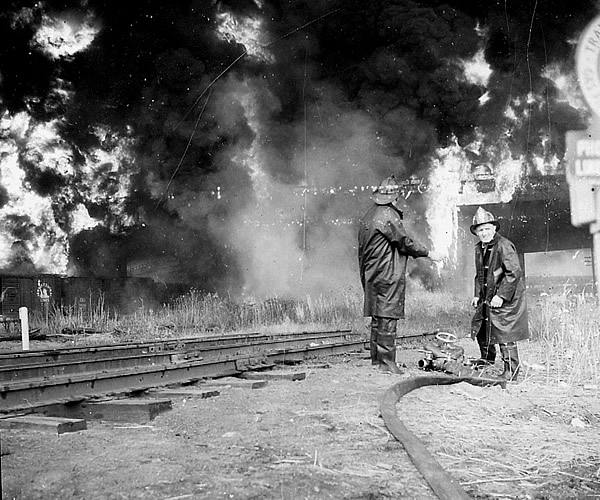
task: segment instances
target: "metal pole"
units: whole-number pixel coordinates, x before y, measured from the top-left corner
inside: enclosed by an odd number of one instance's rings
[[[599,306],[600,306],[600,289],[598,279],[598,274],[600,270],[600,226],[597,222],[590,225],[590,231],[593,236],[592,261],[592,269],[594,286],[594,290],[596,295],[596,299]]]
[[[28,311],[27,307],[19,307],[19,317],[21,321],[22,345],[23,350],[29,350],[29,330],[28,315]]]
[[[599,284],[600,262],[600,185],[593,188],[594,193],[596,222],[590,223],[590,232],[593,238],[592,245],[592,268],[594,285],[594,289],[596,296],[597,304],[600,305],[600,288]]]

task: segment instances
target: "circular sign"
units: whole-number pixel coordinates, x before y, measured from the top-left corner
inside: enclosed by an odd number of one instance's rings
[[[586,101],[594,113],[600,116],[600,16],[598,16],[586,27],[581,36],[577,47],[576,56],[576,66],[577,76],[581,90]]]
[[[38,283],[37,294],[38,296],[42,302],[49,302],[51,297],[52,297],[52,289],[47,283],[39,281],[38,279]]]

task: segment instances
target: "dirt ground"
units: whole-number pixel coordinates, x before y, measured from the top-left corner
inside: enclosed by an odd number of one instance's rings
[[[304,499],[427,499],[436,497],[409,459],[400,443],[388,432],[378,410],[384,391],[404,377],[423,374],[417,367],[419,344],[400,346],[399,359],[408,367],[406,375],[391,375],[375,371],[365,353],[327,358],[280,370],[305,372],[304,380],[272,380],[260,389],[225,387],[217,397],[202,399],[172,398],[172,409],[145,423],[115,423],[89,420],[87,430],[59,435],[45,431],[2,430],[2,499],[245,499],[299,500]],[[547,368],[535,366],[535,352],[525,344],[521,351],[526,365],[523,381],[506,389],[475,387],[465,383],[418,389],[402,398],[397,406],[402,422],[422,440],[434,457],[474,499],[588,499],[600,497],[600,403],[598,389],[592,386],[575,387],[552,383]],[[470,340],[460,340],[468,352],[474,347]]]

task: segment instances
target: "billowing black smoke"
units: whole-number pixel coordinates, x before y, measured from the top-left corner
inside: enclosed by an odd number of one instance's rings
[[[120,179],[98,170],[93,180],[106,194],[105,200],[87,197],[60,173],[37,170],[35,158],[22,154],[21,162],[32,190],[42,196],[52,197],[56,223],[70,236],[70,266],[83,274],[124,274],[127,262],[168,258],[179,266],[174,278],[217,290],[237,285],[246,271],[242,249],[231,244],[231,220],[241,223],[256,197],[257,178],[247,164],[258,139],[262,153],[261,169],[269,179],[292,190],[315,182],[344,189],[375,184],[388,174],[427,176],[428,160],[437,148],[456,142],[465,147],[481,132],[492,150],[499,136],[505,135],[507,103],[527,118],[512,126],[508,143],[515,156],[563,156],[565,130],[583,128],[583,113],[558,98],[558,90],[544,72],[554,63],[566,72],[573,70],[573,44],[582,28],[598,13],[595,0],[509,2],[460,0],[446,2],[398,0],[346,1],[247,1],[129,2],[110,0],[4,1],[0,9],[0,112],[12,116],[24,111],[39,122],[60,118],[60,138],[72,151],[73,168],[82,167],[87,152],[105,144],[97,127],[109,129],[113,135],[132,139],[134,150],[125,214],[114,215],[109,200],[118,190]],[[309,240],[298,232],[289,241],[310,252],[318,238],[347,237],[328,222],[357,216],[369,200],[314,198],[309,212],[297,204],[286,214],[260,214],[260,222],[272,224],[310,215]],[[67,57],[51,58],[32,41],[46,14],[75,22],[90,17],[99,30],[90,46]],[[262,20],[263,46],[272,59],[253,58],[248,47],[216,35],[221,13]],[[75,234],[63,214],[78,201],[84,203],[90,215],[103,224]],[[481,49],[492,72],[487,83],[467,79],[461,61],[472,60]],[[251,84],[259,132],[239,97]],[[353,260],[352,241],[344,251]],[[533,104],[530,95],[544,96]]]

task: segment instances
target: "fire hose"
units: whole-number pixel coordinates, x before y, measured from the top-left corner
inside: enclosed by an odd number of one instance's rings
[[[441,332],[436,335],[435,341],[425,343],[423,351],[426,357],[418,362],[419,368],[428,371],[436,370],[444,373],[429,373],[425,375],[415,376],[397,383],[386,391],[380,405],[381,414],[388,429],[397,440],[401,442],[414,465],[422,475],[438,498],[442,500],[467,500],[471,498],[464,490],[457,481],[448,474],[418,438],[400,420],[396,406],[402,396],[418,388],[430,385],[446,385],[464,382],[478,386],[486,386],[499,385],[505,389],[507,381],[494,377],[484,377],[465,363],[464,349],[453,345],[457,337],[447,332]]]

